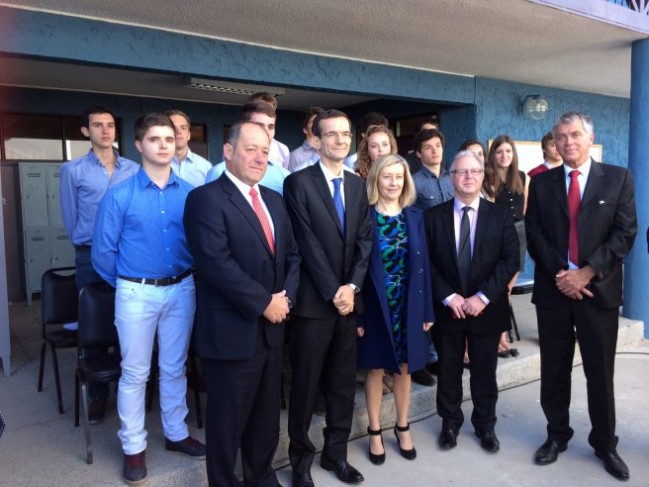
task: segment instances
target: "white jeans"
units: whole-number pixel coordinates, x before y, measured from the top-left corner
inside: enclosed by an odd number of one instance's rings
[[[195,312],[195,291],[193,277],[189,276],[176,285],[159,287],[118,279],[116,288],[115,321],[119,338],[122,359],[121,364],[122,371],[117,393],[117,407],[121,422],[121,428],[118,433],[124,453],[130,455],[140,453],[146,449],[145,410],[145,395],[147,381],[149,377],[153,345],[157,330],[158,340],[159,388],[162,424],[165,437],[173,442],[185,439],[189,434],[185,418],[188,412],[186,401],[187,382],[185,372],[185,365]]]

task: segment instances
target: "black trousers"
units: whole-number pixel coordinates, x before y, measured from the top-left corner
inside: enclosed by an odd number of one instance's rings
[[[291,327],[290,352],[292,369],[288,430],[290,439],[289,456],[294,473],[309,473],[315,454],[315,447],[309,438],[309,431],[318,389],[322,391],[326,406],[326,427],[324,431],[324,442],[323,455],[332,460],[347,459],[347,444],[352,424],[355,392],[356,350],[357,345],[356,324],[356,315],[340,316],[334,319],[308,319],[292,316]]]
[[[434,338],[439,358],[438,362],[437,411],[443,421],[443,429],[451,429],[458,431],[465,420],[461,407],[463,395],[462,381],[465,344],[468,342],[468,349],[471,366],[470,373],[470,387],[473,405],[471,420],[476,432],[480,433],[493,429],[496,422],[496,407],[498,392],[496,377],[497,359],[497,351],[500,334],[480,335],[474,334],[458,321],[455,325],[458,329],[452,332],[435,330]]]
[[[275,487],[279,483],[271,466],[279,440],[280,414],[281,348],[269,349],[265,343],[261,324],[258,331],[256,350],[253,357],[246,360],[231,361],[202,358],[202,365],[207,387],[206,438],[206,463],[209,486],[237,487],[241,485],[234,473],[238,447],[241,452],[245,486]]]
[[[592,427],[589,437],[589,443],[596,451],[605,452],[615,448],[618,440],[615,434],[614,365],[618,328],[618,310],[596,308],[586,298],[582,301],[571,301],[568,306],[549,308],[537,307],[537,315],[541,357],[541,405],[548,422],[547,429],[548,437],[567,444],[574,433],[569,424],[569,409],[571,397],[571,377],[576,338],[579,342],[587,384],[588,409]]]

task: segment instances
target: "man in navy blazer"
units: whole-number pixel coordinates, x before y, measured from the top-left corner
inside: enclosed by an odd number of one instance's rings
[[[569,112],[558,118],[553,127],[555,145],[565,164],[533,177],[531,182],[526,217],[527,248],[535,262],[535,279],[532,301],[536,306],[541,357],[541,405],[547,420],[547,441],[536,451],[535,462],[540,465],[552,464],[565,449],[574,432],[569,423],[569,409],[571,397],[571,374],[576,339],[579,343],[587,382],[589,414],[592,426],[588,440],[609,473],[621,481],[629,479],[629,470],[616,451],[618,439],[615,434],[614,373],[619,308],[622,303],[622,264],[633,244],[637,229],[633,183],[630,173],[624,168],[594,162],[588,153],[594,141],[593,124],[583,113]]]
[[[482,448],[493,453],[499,451],[499,442],[494,431],[498,390],[496,381],[497,349],[500,334],[507,329],[509,321],[508,292],[507,285],[519,267],[519,246],[512,216],[507,207],[489,202],[480,196],[484,175],[484,165],[471,151],[461,151],[455,157],[450,169],[455,193],[454,199],[427,210],[424,217],[430,257],[436,322],[433,328],[435,343],[439,356],[437,400],[437,411],[443,421],[439,441],[440,448],[448,450],[456,446],[458,433],[464,419],[461,407],[463,395],[462,382],[464,349],[467,342],[471,363],[470,389],[474,408],[471,419]],[[461,239],[464,214],[468,220],[465,239]],[[466,269],[462,264],[462,248],[466,248],[468,261]]]
[[[284,187],[284,196],[302,257],[298,297],[291,321],[290,342],[292,377],[289,410],[289,455],[293,471],[293,486],[309,487],[313,485],[310,471],[316,450],[308,434],[318,389],[322,390],[326,405],[326,424],[321,466],[334,472],[340,480],[350,483],[362,482],[363,476],[347,462],[347,443],[351,429],[354,405],[357,335],[356,313],[361,304],[358,294],[368,268],[372,227],[364,181],[343,167],[343,161],[349,150],[351,138],[351,125],[348,117],[340,111],[328,110],[318,115],[313,124],[314,143],[320,154],[320,162],[287,176]]]
[[[219,179],[192,191],[186,202],[184,220],[188,243],[197,267],[197,318],[194,337],[196,352],[201,357],[207,388],[206,439],[208,481],[210,485],[240,486],[234,473],[237,450],[240,446],[245,485],[274,486],[279,484],[271,465],[279,438],[279,412],[281,349],[284,339],[284,323],[295,299],[299,281],[300,258],[289,218],[280,194],[258,184],[266,171],[270,141],[262,126],[251,122],[240,122],[232,127],[224,150],[228,169]]]

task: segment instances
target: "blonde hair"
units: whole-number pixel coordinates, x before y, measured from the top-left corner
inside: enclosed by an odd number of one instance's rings
[[[404,183],[402,191],[399,197],[399,203],[402,208],[409,206],[415,202],[416,198],[416,192],[414,182],[410,173],[409,166],[405,159],[398,155],[388,154],[381,157],[374,162],[369,172],[367,180],[367,193],[370,206],[377,204],[379,199],[378,182],[379,177],[383,169],[393,165],[400,164],[404,169]]]

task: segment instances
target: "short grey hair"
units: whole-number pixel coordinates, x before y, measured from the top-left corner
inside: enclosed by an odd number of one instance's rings
[[[553,125],[552,129],[552,133],[553,137],[556,137],[556,131],[559,126],[571,124],[578,122],[581,122],[585,132],[589,135],[593,134],[593,125],[592,121],[589,116],[581,112],[574,111],[570,111],[563,114],[557,118]]]
[[[454,157],[448,172],[452,173],[455,169],[456,161],[462,158],[468,157],[476,161],[480,166],[483,171],[484,169],[484,163],[478,158],[474,152],[468,150],[464,150],[458,152]]]

